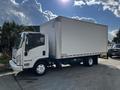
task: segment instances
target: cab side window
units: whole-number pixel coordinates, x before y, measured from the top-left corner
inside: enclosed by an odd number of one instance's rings
[[[41,34],[29,34],[28,37],[28,49],[37,48],[35,47],[41,46],[45,44],[45,36]]]

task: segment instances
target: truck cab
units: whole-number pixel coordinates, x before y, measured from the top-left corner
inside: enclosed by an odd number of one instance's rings
[[[15,72],[17,73],[24,70],[24,69],[33,68],[34,68],[36,73],[40,74],[40,75],[45,73],[46,64],[45,66],[44,63],[46,59],[47,59],[49,55],[47,54],[49,53],[48,46],[48,37],[38,32],[21,32],[23,33],[19,34],[16,40],[15,45],[13,49],[12,56],[12,60],[9,61],[10,65]],[[42,63],[44,64],[39,64]]]

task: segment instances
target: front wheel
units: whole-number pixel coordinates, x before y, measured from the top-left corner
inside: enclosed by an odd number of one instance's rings
[[[112,58],[112,55],[109,55],[110,58]]]
[[[93,66],[94,62],[93,58],[89,57],[91,58],[86,58],[83,62],[84,65],[87,66]]]
[[[39,62],[34,66],[34,70],[35,74],[40,76],[45,74],[46,72],[46,64],[43,62]]]

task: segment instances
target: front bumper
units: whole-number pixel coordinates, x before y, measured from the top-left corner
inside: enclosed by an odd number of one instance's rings
[[[10,60],[9,63],[11,67],[15,72],[19,72],[23,71],[22,66],[19,66],[15,64],[13,60]]]
[[[112,52],[111,55],[114,56],[120,56],[120,52]]]

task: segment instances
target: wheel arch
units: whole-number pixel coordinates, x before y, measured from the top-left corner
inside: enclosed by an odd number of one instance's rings
[[[42,62],[46,64],[48,67],[49,63],[49,59],[48,58],[45,58],[41,59],[37,59],[33,65],[33,69],[34,68],[36,64]]]

